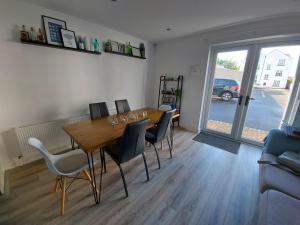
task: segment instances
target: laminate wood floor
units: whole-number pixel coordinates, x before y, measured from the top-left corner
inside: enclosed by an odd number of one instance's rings
[[[177,130],[175,136],[175,142],[173,154],[173,159],[169,159],[169,154],[165,145],[163,150],[159,150],[162,168],[158,171],[155,153],[151,148],[147,148],[146,156],[149,167],[150,181],[145,183],[146,177],[142,158],[140,157],[123,165],[128,187],[129,197],[124,200],[124,189],[118,168],[112,161],[108,160],[107,167],[108,171],[103,178],[103,191],[100,205],[95,205],[90,185],[85,181],[81,180],[75,181],[67,195],[65,216],[59,216],[60,194],[53,191],[55,176],[48,172],[45,163],[41,160],[22,167],[17,168],[10,172],[10,178],[11,192],[9,197],[0,197],[0,224],[10,225],[14,224],[27,225],[39,225],[43,224],[52,225],[87,225],[91,224],[111,225],[115,224],[162,225],[181,225],[186,224],[209,225],[257,225],[259,200],[258,179],[258,167],[257,162],[261,153],[260,149],[246,145],[241,145],[238,155],[234,154],[191,140],[197,134],[182,130]]]

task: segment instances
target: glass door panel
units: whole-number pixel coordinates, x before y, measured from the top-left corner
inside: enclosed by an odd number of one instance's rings
[[[211,131],[215,131],[219,133],[224,133],[228,135],[231,135],[236,112],[239,100],[240,92],[241,85],[244,74],[244,70],[248,53],[248,50],[236,50],[232,51],[221,52],[217,53],[215,60],[216,61],[214,70],[212,86],[211,90],[211,95],[209,101],[209,108],[206,121],[206,129]]]
[[[285,111],[289,103],[290,94],[294,83],[300,51],[300,46],[280,46],[278,47],[274,47],[262,48],[260,54],[254,82],[251,93],[245,102],[245,106],[248,107],[244,125],[242,131],[241,137],[244,139],[250,140],[254,142],[262,143],[270,129],[277,128],[281,125]]]

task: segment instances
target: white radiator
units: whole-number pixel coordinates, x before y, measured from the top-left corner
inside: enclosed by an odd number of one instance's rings
[[[31,125],[15,128],[20,149],[20,155],[15,161],[17,165],[21,165],[35,160],[42,156],[32,147],[28,144],[28,138],[35,137],[42,141],[44,145],[45,145],[49,152],[54,153],[60,152],[60,151],[68,149],[71,147],[70,137],[65,133],[63,129],[63,125],[67,123],[73,123],[88,119],[90,115],[82,115],[84,116],[73,117],[73,118],[57,120],[33,125]]]

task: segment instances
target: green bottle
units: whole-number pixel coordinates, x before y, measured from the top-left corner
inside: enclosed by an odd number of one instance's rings
[[[128,54],[131,55],[132,55],[132,47],[129,41],[128,50],[129,50]]]

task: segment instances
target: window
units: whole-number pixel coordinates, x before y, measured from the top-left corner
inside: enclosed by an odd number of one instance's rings
[[[225,85],[225,81],[222,79],[215,79],[215,83],[214,81],[215,85]]]
[[[278,77],[282,77],[282,72],[284,71],[280,70],[277,70],[276,74],[274,75]]]
[[[267,64],[267,70],[271,70],[271,64]]]
[[[264,80],[268,80],[269,75],[267,74],[264,75]]]
[[[278,64],[278,66],[285,66],[285,59],[279,59]]]
[[[273,87],[280,87],[280,81],[279,80],[275,80],[273,83]]]
[[[231,86],[235,86],[238,85],[236,81],[232,80],[229,80],[225,83],[227,83],[227,85]]]

